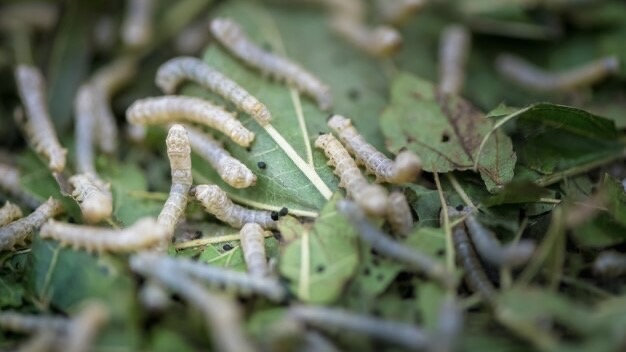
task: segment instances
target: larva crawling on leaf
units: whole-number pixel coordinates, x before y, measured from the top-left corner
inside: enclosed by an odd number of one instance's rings
[[[95,301],[90,301],[85,304],[83,308],[79,311],[77,315],[72,318],[71,323],[68,329],[64,345],[64,351],[71,352],[83,352],[92,350],[92,344],[98,333],[106,324],[109,320],[110,314],[109,309],[102,303]]]
[[[357,163],[364,165],[368,172],[374,174],[377,182],[384,182],[396,184],[400,184],[414,181],[419,175],[421,171],[421,159],[411,151],[402,151],[396,157],[395,161],[388,158],[365,140],[352,124],[351,120],[339,115],[333,115],[327,122],[329,128],[335,132],[345,147],[351,154],[355,156]]]
[[[375,57],[387,57],[392,55],[400,49],[402,44],[402,38],[399,32],[392,27],[381,25],[374,28],[367,28],[364,23],[340,16],[333,16],[331,20],[331,27],[335,33],[357,48]]]
[[[75,132],[75,163],[76,168],[79,173],[87,173],[95,175],[96,173],[94,157],[94,138],[99,131],[96,130],[96,119],[94,105],[94,91],[92,86],[88,84],[83,84],[78,90],[74,102]]]
[[[438,281],[445,287],[452,287],[454,284],[454,277],[445,268],[445,267],[434,258],[415,249],[412,249],[392,239],[387,235],[381,231],[368,220],[365,214],[357,205],[352,202],[343,200],[338,203],[337,210],[345,216],[348,220],[357,230],[361,239],[368,243],[371,247],[380,253],[400,262],[416,270],[423,272],[429,277]]]
[[[460,338],[463,331],[464,320],[464,316],[462,308],[455,298],[451,296],[446,296],[443,299],[439,308],[437,325],[434,332],[431,336],[433,337],[433,346],[429,351],[439,351],[443,352],[452,351],[457,351],[459,346]]]
[[[222,108],[214,105],[207,101],[199,98],[182,96],[161,96],[163,97],[148,98],[135,101],[126,111],[126,116],[129,123],[141,125],[154,124],[159,124],[188,121],[204,125],[217,130],[223,133],[229,137],[236,143],[244,147],[248,147],[254,139],[254,133],[244,127],[240,121],[232,114],[226,111]]]
[[[22,217],[23,215],[20,207],[14,204],[7,201],[0,209],[0,226],[3,226],[12,222]]]
[[[461,93],[465,79],[465,65],[469,54],[471,43],[471,34],[466,28],[460,25],[450,25],[444,29],[441,35],[439,46],[439,93],[446,95],[457,95]]]
[[[153,29],[152,18],[154,10],[154,0],[126,0],[127,7],[124,20],[122,24],[122,40],[125,45],[131,48],[138,48],[145,47],[151,40],[153,36]]]
[[[419,350],[424,350],[432,344],[431,338],[427,332],[413,324],[409,324],[376,318],[350,312],[342,309],[330,308],[319,306],[312,306],[296,305],[289,308],[289,315],[299,321],[319,329],[328,329],[332,331],[346,331],[361,334],[377,340],[400,346],[412,351]]]
[[[80,248],[92,252],[132,252],[144,249],[150,249],[166,240],[169,235],[166,228],[162,226],[153,218],[146,217],[138,220],[131,226],[121,230],[117,230],[80,225],[75,225],[51,220],[42,226],[40,233],[41,237],[45,239],[50,238],[58,241],[65,245],[71,246],[76,249]]]
[[[214,18],[210,25],[211,33],[228,51],[247,65],[254,68],[271,77],[295,87],[299,91],[315,99],[320,109],[327,110],[331,108],[332,104],[332,97],[329,86],[323,83],[314,75],[289,59],[270,52],[266,51],[250,40],[240,25],[233,20],[228,18]]]
[[[179,57],[170,60],[160,66],[157,72],[156,79],[156,85],[167,94],[173,94],[178,86],[185,80],[191,80],[202,86],[207,88],[221,96],[225,99],[234,103],[239,110],[243,111],[255,119],[260,125],[264,126],[271,122],[271,114],[268,108],[234,81],[199,59],[191,57]]]
[[[222,179],[231,186],[239,189],[246,188],[255,184],[257,178],[248,167],[233,157],[225,150],[221,144],[210,136],[201,131],[189,126],[184,126],[187,130],[192,150],[204,159],[216,170]]]
[[[16,245],[23,245],[33,232],[44,224],[46,221],[63,212],[63,208],[60,202],[51,197],[37,208],[34,212],[23,218],[13,222],[0,228],[0,251],[5,250],[13,250]]]
[[[113,209],[113,202],[109,184],[106,184],[96,176],[92,174],[76,174],[69,178],[69,182],[73,187],[72,196],[79,204],[83,218],[88,223],[97,223],[111,217]]]
[[[402,25],[419,11],[427,4],[427,0],[396,0],[392,1],[384,0],[376,0],[377,11],[384,22],[393,24],[394,25]]]
[[[251,345],[242,328],[242,315],[239,305],[232,300],[210,292],[206,288],[172,265],[170,261],[175,259],[161,260],[157,253],[143,253],[130,257],[130,265],[132,270],[153,280],[166,287],[180,296],[190,304],[201,311],[208,326],[209,335],[216,345],[214,350],[228,352],[251,352],[255,350]]]
[[[47,102],[45,90],[45,82],[43,77],[39,70],[35,67],[21,64],[15,70],[15,76],[19,95],[26,111],[26,120],[23,124],[25,133],[27,138],[37,153],[41,155],[47,160],[49,169],[54,172],[62,172],[65,167],[67,150],[62,147],[59,142],[47,108]]]
[[[70,326],[70,319],[58,316],[33,315],[29,315],[16,312],[4,311],[0,313],[0,329],[20,333],[34,333],[47,330],[49,331],[53,331],[58,334],[64,334]]]
[[[157,221],[161,226],[165,227],[170,235],[167,239],[167,244],[174,234],[175,227],[185,210],[188,201],[188,197],[189,190],[193,182],[191,167],[191,149],[187,132],[182,125],[173,125],[169,130],[166,140],[167,149],[167,153],[170,163],[172,184],[168,198],[158,217]]]
[[[580,88],[590,86],[619,71],[619,59],[614,56],[610,56],[598,59],[579,67],[556,73],[545,71],[535,66],[529,62],[517,56],[510,54],[501,54],[496,59],[496,69],[502,76],[528,89],[541,92],[570,91]]]
[[[401,191],[395,191],[388,195],[386,217],[394,233],[403,236],[409,235],[413,227],[413,218],[406,198]]]
[[[494,265],[500,267],[509,267],[513,268],[518,267],[526,263],[534,253],[535,245],[533,241],[527,240],[522,240],[516,243],[502,246],[498,241],[493,233],[482,225],[471,212],[465,211],[469,213],[465,218],[465,224],[475,247],[481,258]]]
[[[275,229],[276,225],[275,221],[272,217],[272,213],[268,211],[248,209],[235,204],[229,199],[226,193],[216,185],[197,185],[191,193],[202,205],[208,213],[212,214],[220,220],[227,223],[231,226],[237,228],[241,228],[247,223],[256,223],[265,229]]]
[[[613,251],[604,251],[598,256],[594,262],[593,267],[594,272],[600,275],[607,277],[617,277],[626,274],[626,255]]]
[[[463,222],[452,229],[452,237],[455,249],[457,259],[460,263],[465,271],[464,276],[467,284],[471,291],[479,293],[485,301],[492,302],[495,298],[496,293],[494,287],[487,276],[467,234]],[[448,206],[448,213],[451,219],[465,215],[453,207]]]
[[[328,165],[334,166],[334,172],[340,179],[339,186],[345,188],[349,196],[353,198],[357,204],[365,210],[369,214],[381,216],[384,215],[387,207],[387,192],[382,186],[375,184],[370,184],[362,174],[355,162],[343,146],[335,137],[330,134],[323,134],[318,137],[315,142],[315,147],[322,149],[329,160]]]
[[[167,276],[188,275],[199,280],[215,286],[222,286],[228,289],[234,290],[239,294],[248,296],[255,294],[263,296],[275,302],[281,302],[286,298],[287,294],[286,290],[277,280],[266,277],[257,277],[249,274],[228,269],[209,265],[186,258],[173,258],[163,254],[152,252],[142,252],[132,256],[130,260],[131,268],[135,271],[145,275],[152,275],[157,272]]]
[[[13,166],[8,164],[0,163],[0,191],[15,199],[19,202],[33,209],[37,208],[41,203],[37,198],[23,190],[20,181],[20,173],[18,169]]]
[[[241,244],[244,260],[248,269],[248,273],[252,276],[264,277],[269,275],[269,268],[267,261],[265,247],[265,238],[263,228],[256,223],[247,223],[240,229]]]

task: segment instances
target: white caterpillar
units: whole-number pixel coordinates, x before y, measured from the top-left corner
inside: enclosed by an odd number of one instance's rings
[[[464,316],[462,308],[455,298],[454,296],[448,295],[443,299],[439,308],[437,325],[434,332],[431,336],[433,337],[433,348],[429,351],[439,351],[443,352],[448,351],[457,351],[459,346],[460,338],[463,332]]]
[[[64,317],[36,315],[29,315],[16,312],[6,311],[0,313],[0,329],[6,330],[19,333],[34,333],[47,330],[62,334],[66,332],[69,326],[70,320]]]
[[[126,0],[127,6],[124,20],[122,24],[122,40],[125,45],[131,48],[139,48],[144,47],[149,43],[153,36],[153,28],[152,19],[154,8],[154,0]]]
[[[343,200],[339,202],[337,206],[337,210],[342,213],[357,230],[361,239],[368,243],[371,247],[380,253],[396,260],[412,268],[423,272],[428,276],[440,282],[446,287],[452,287],[454,283],[454,278],[436,259],[426,254],[410,248],[392,239],[381,231],[368,220],[362,210],[352,202]]]
[[[0,209],[0,226],[3,226],[12,222],[22,217],[23,215],[20,207],[14,204],[7,201]]]
[[[412,16],[426,5],[427,0],[396,0],[392,1],[386,0],[376,0],[376,7],[383,21],[396,25],[400,25],[406,23]]]
[[[458,95],[462,90],[465,79],[465,65],[469,54],[471,42],[471,35],[467,29],[459,25],[452,25],[445,28],[441,36],[439,48],[439,93],[446,95]]]
[[[399,235],[406,236],[411,232],[413,225],[413,218],[406,198],[402,192],[398,191],[394,191],[389,196],[387,203],[386,217],[394,233]]]
[[[156,221],[161,225],[165,227],[170,235],[167,242],[170,240],[174,233],[175,226],[183,214],[185,210],[188,200],[188,193],[193,181],[191,169],[191,150],[187,133],[184,127],[180,125],[173,125],[169,130],[166,141],[168,157],[170,161],[172,184],[168,198]]]
[[[600,275],[608,277],[617,277],[626,274],[626,255],[613,251],[604,251],[606,252],[601,252],[594,262],[593,267],[594,272]]]
[[[352,332],[368,336],[374,339],[400,346],[412,351],[419,350],[424,350],[432,344],[431,338],[427,332],[415,325],[370,317],[365,315],[357,314],[345,310],[318,306],[312,306],[296,305],[289,308],[289,315],[306,324],[317,328],[335,330],[335,331]]]
[[[529,89],[541,92],[560,91],[570,91],[575,89],[592,85],[615,73],[619,72],[619,61],[617,57],[613,56],[601,58],[579,67],[570,69],[566,71],[555,73],[545,71],[533,65],[529,62],[517,56],[510,54],[501,54],[496,59],[496,69],[502,76],[520,85]]]
[[[238,160],[234,158],[223,148],[221,144],[210,136],[200,131],[189,126],[184,126],[187,130],[192,150],[199,155],[210,164],[218,173],[222,179],[231,186],[235,188],[246,188],[255,184],[257,179],[250,169]]]
[[[209,127],[220,131],[229,137],[236,143],[244,147],[248,147],[253,140],[255,135],[241,124],[234,115],[226,111],[222,108],[214,105],[200,98],[181,96],[164,96],[160,97],[141,99],[136,101],[127,109],[126,114],[128,122],[140,125],[187,121],[205,125]]]
[[[131,269],[136,272],[158,282],[179,295],[202,312],[205,320],[209,326],[209,333],[216,346],[215,350],[227,352],[251,352],[255,350],[250,344],[242,328],[242,315],[239,305],[232,300],[212,293],[176,267],[174,259],[159,256],[154,253],[143,253],[130,258]]]
[[[253,294],[258,294],[276,302],[282,302],[286,297],[287,291],[277,280],[265,277],[256,277],[249,274],[209,265],[191,260],[186,258],[173,258],[163,254],[147,252],[142,252],[132,256],[130,260],[131,268],[135,271],[147,275],[154,276],[156,272],[163,276],[172,277],[179,275],[187,275],[212,285],[217,286],[222,286],[228,289],[233,289],[239,294],[249,296]]]
[[[411,151],[402,151],[396,157],[395,161],[388,158],[367,142],[351,123],[351,120],[339,115],[333,115],[328,121],[328,126],[334,131],[350,153],[355,156],[357,163],[364,165],[368,172],[374,174],[377,182],[384,182],[396,184],[400,184],[414,181],[419,175],[421,171],[421,159]]]
[[[49,219],[59,214],[64,210],[60,202],[51,197],[37,208],[34,212],[23,218],[13,222],[0,228],[0,251],[5,250],[13,250],[15,245],[23,245],[33,232],[44,224]]]
[[[33,209],[37,208],[42,203],[37,198],[23,190],[20,181],[20,174],[18,169],[11,165],[0,163],[0,190],[10,196],[16,199],[21,203]]]
[[[75,140],[76,168],[79,173],[87,173],[96,175],[94,156],[94,136],[101,131],[96,131],[96,120],[94,106],[94,97],[92,85],[87,84],[83,84],[78,90],[74,103],[75,127]]]
[[[74,248],[81,248],[91,252],[102,252],[106,251],[113,252],[131,252],[151,248],[167,239],[169,235],[166,228],[158,224],[154,218],[142,218],[126,229],[118,230],[79,225],[68,224],[51,220],[42,226],[40,233],[42,238],[50,238],[59,241],[64,245],[68,245]]]
[[[339,186],[345,188],[349,196],[353,198],[357,204],[365,210],[368,214],[383,216],[387,206],[387,192],[382,186],[375,184],[369,184],[354,161],[340,142],[335,137],[330,134],[323,134],[318,137],[315,142],[315,147],[322,149],[329,160],[327,164],[335,167],[334,172],[340,179]]]
[[[26,112],[27,119],[24,123],[24,130],[27,138],[37,153],[41,154],[48,162],[49,169],[54,172],[61,172],[65,169],[67,149],[62,148],[59,142],[46,105],[45,81],[39,70],[34,67],[21,64],[15,69],[15,75],[18,91]]]
[[[240,229],[241,245],[245,262],[247,266],[249,274],[253,276],[263,277],[269,275],[269,268],[267,262],[265,248],[265,239],[262,227],[255,223],[247,223]]]
[[[240,228],[247,223],[258,223],[262,228],[269,229],[276,229],[276,224],[272,216],[271,212],[260,210],[253,210],[245,208],[235,204],[230,200],[225,192],[216,185],[197,185],[192,193],[195,197],[203,206],[208,213],[212,214],[220,220],[227,223],[231,226],[236,228]]]
[[[92,174],[76,174],[69,178],[69,183],[73,186],[72,197],[79,203],[83,218],[88,223],[97,223],[112,216],[111,215],[113,210],[113,202],[109,184],[106,184],[96,176]]]
[[[103,329],[104,325],[109,321],[110,315],[109,309],[101,303],[96,301],[90,301],[85,305],[71,321],[64,344],[64,351],[71,352],[83,352],[92,350],[92,344],[98,332]]]
[[[387,57],[392,55],[398,51],[402,44],[402,38],[399,32],[392,27],[381,25],[374,28],[368,28],[360,21],[353,20],[342,16],[334,16],[331,20],[331,28],[342,38],[359,49],[375,57]]]
[[[269,76],[293,86],[299,91],[315,99],[320,109],[327,110],[331,108],[332,104],[332,96],[329,87],[323,83],[311,73],[287,58],[265,51],[249,39],[244,31],[236,22],[231,19],[225,18],[217,18],[212,20],[210,27],[213,36],[228,50],[236,57],[249,66],[254,68]]]
[[[260,125],[264,126],[271,122],[271,114],[268,108],[257,99],[236,83],[225,75],[211,67],[200,59],[189,57],[179,57],[170,60],[160,66],[156,76],[156,83],[159,88],[167,94],[173,94],[178,86],[185,80],[191,80],[208,89],[218,94],[227,100],[233,102],[238,109],[243,111],[255,119]]]

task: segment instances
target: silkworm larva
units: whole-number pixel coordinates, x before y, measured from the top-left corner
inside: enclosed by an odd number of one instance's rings
[[[330,329],[353,332],[365,335],[375,339],[406,348],[410,350],[423,350],[431,344],[431,337],[423,330],[414,325],[375,318],[339,309],[316,306],[308,306],[299,305],[290,307],[289,314],[296,319],[314,327],[322,329]]]
[[[246,188],[255,184],[257,179],[250,169],[238,160],[234,158],[223,148],[221,144],[210,136],[190,126],[184,126],[187,130],[192,150],[213,166],[223,180],[231,186],[239,189]]]
[[[96,176],[92,174],[77,174],[69,178],[69,183],[73,186],[72,197],[79,203],[83,218],[88,223],[97,223],[112,216],[111,215],[113,210],[113,202],[109,184],[106,184]]]
[[[61,147],[59,142],[47,108],[44,78],[36,67],[21,64],[15,69],[15,74],[18,91],[22,102],[26,111],[27,120],[24,125],[25,134],[37,153],[41,154],[48,162],[49,169],[55,172],[62,172],[65,167],[67,150]]]
[[[0,209],[0,226],[3,226],[12,222],[22,217],[23,215],[20,207],[14,204],[7,201]]]
[[[425,6],[427,2],[426,0],[397,0],[393,1],[383,0],[377,0],[376,3],[377,9],[383,21],[389,23],[396,25],[402,25]]]
[[[94,157],[94,138],[96,134],[96,120],[94,106],[94,100],[93,87],[88,84],[83,84],[78,90],[74,103],[75,127],[75,141],[76,168],[79,173],[87,173],[95,175],[96,173]]]
[[[314,75],[289,59],[264,50],[250,40],[241,27],[234,20],[227,18],[217,18],[212,20],[210,27],[213,36],[232,54],[249,66],[259,70],[263,73],[280,81],[284,81],[293,86],[299,91],[315,99],[321,110],[328,110],[332,105],[332,96],[329,87],[323,83]]]
[[[172,266],[169,261],[161,260],[156,253],[143,253],[130,258],[130,265],[132,270],[157,281],[179,295],[188,302],[202,311],[205,320],[209,326],[209,334],[217,346],[215,350],[229,352],[250,352],[254,351],[242,328],[243,324],[240,307],[231,300],[209,292],[206,288]]]
[[[527,240],[522,240],[516,243],[502,246],[498,241],[493,233],[479,223],[473,214],[468,214],[465,219],[465,224],[476,249],[479,255],[488,262],[499,267],[517,267],[526,263],[534,253],[535,245],[533,241]]]
[[[395,161],[393,161],[380,152],[365,140],[352,124],[351,120],[339,115],[333,115],[328,121],[328,126],[334,131],[350,153],[355,156],[357,163],[364,165],[369,173],[375,174],[377,182],[384,182],[396,184],[400,184],[414,181],[419,175],[421,171],[421,159],[411,151],[402,151],[396,157]]]
[[[191,170],[191,150],[187,133],[184,127],[180,125],[173,125],[169,130],[166,140],[168,157],[170,162],[172,183],[168,198],[158,217],[157,222],[168,230],[169,235],[168,243],[174,233],[175,227],[185,210],[188,200],[188,193],[193,181]]]
[[[330,134],[323,134],[318,137],[315,143],[315,147],[322,149],[329,160],[328,165],[334,166],[334,172],[340,179],[339,186],[345,188],[349,196],[353,198],[357,204],[364,209],[367,213],[380,216],[384,215],[387,207],[387,192],[382,186],[375,184],[369,184],[366,179],[362,174],[355,162],[343,146],[335,137]]]
[[[253,276],[263,277],[269,275],[269,269],[266,256],[265,247],[265,241],[264,232],[260,225],[253,223],[247,223],[240,229],[241,245],[244,258],[249,274]]]
[[[394,233],[399,235],[406,236],[411,232],[413,225],[413,218],[406,198],[402,192],[398,191],[394,191],[389,196],[387,203],[386,217]]]
[[[125,16],[122,26],[122,40],[125,45],[132,48],[136,48],[145,47],[151,40],[153,36],[153,28],[152,19],[154,8],[154,0],[126,0],[127,6]]]
[[[500,54],[496,60],[496,68],[501,75],[510,80],[528,89],[541,92],[556,91],[570,91],[575,89],[592,85],[619,71],[619,61],[617,57],[611,56],[598,59],[579,67],[556,73],[548,72],[541,69],[521,58],[511,54]]]
[[[252,276],[247,273],[240,272],[229,269],[209,265],[186,258],[173,258],[164,254],[144,252],[132,256],[131,259],[131,268],[135,271],[147,275],[154,276],[156,272],[160,275],[174,277],[178,275],[185,274],[214,286],[221,286],[227,289],[232,289],[242,295],[249,296],[254,294],[258,294],[276,302],[281,302],[286,298],[287,292],[285,288],[276,280],[268,277],[258,277]]]
[[[342,16],[334,16],[331,20],[331,28],[342,38],[357,48],[375,57],[387,57],[392,55],[398,51],[402,44],[402,38],[399,32],[392,27],[381,25],[374,28],[368,28],[362,22],[349,19]]]
[[[55,199],[51,197],[37,208],[34,212],[23,218],[13,222],[0,228],[0,251],[5,250],[13,250],[15,245],[23,245],[32,233],[34,231],[40,227],[49,219],[61,213],[63,210],[61,203]]]
[[[440,282],[446,287],[451,287],[454,283],[454,278],[436,259],[415,249],[412,249],[392,239],[373,225],[366,217],[365,213],[355,204],[349,201],[342,200],[338,203],[337,210],[345,216],[348,220],[357,230],[361,239],[368,243],[371,247],[380,253],[396,260],[416,270],[423,272],[428,276]]]
[[[121,230],[117,230],[80,225],[68,224],[51,220],[42,226],[40,233],[42,238],[50,238],[58,241],[65,245],[69,245],[76,249],[81,248],[91,252],[131,252],[143,249],[149,249],[162,242],[170,236],[166,228],[158,224],[154,218],[142,218],[129,227]]]
[[[441,35],[439,47],[439,93],[446,95],[457,95],[461,93],[465,79],[465,66],[469,54],[471,43],[471,34],[465,27],[458,25],[452,25],[445,28]]]
[[[178,57],[170,60],[160,66],[156,76],[156,85],[167,94],[173,94],[178,86],[185,80],[191,80],[202,86],[207,88],[221,96],[225,99],[234,103],[236,107],[253,117],[257,122],[263,126],[267,125],[271,120],[271,114],[268,108],[257,99],[236,83],[225,75],[218,71],[199,59],[191,57]]]
[[[601,253],[596,259],[593,265],[593,271],[603,276],[610,277],[617,277],[626,274],[626,255],[613,251],[606,251]]]
[[[110,102],[113,95],[133,78],[136,72],[136,59],[131,57],[123,57],[115,60],[111,63],[97,70],[90,81],[94,93],[93,107],[96,118],[95,126],[98,133],[94,136],[100,150],[108,154],[114,154],[117,148],[118,136],[119,134],[115,117],[111,109]]]
[[[366,20],[366,16],[367,10],[363,1],[361,0],[313,0],[313,2],[317,2],[325,6],[332,16],[341,17],[349,20],[358,21],[362,21]]]
[[[463,331],[464,319],[463,311],[459,304],[454,297],[445,297],[441,303],[438,314],[438,319],[434,334],[433,344],[429,350],[433,352],[450,352],[457,351],[460,338]]]
[[[164,96],[160,97],[141,99],[136,101],[127,109],[126,114],[128,122],[141,125],[188,121],[198,123],[220,131],[229,137],[236,143],[244,147],[248,147],[253,140],[255,135],[241,124],[234,115],[226,111],[222,108],[214,105],[205,100],[199,98],[182,96]]]
[[[53,350],[53,346],[59,345],[58,344],[57,334],[53,331],[46,330],[42,330],[33,334],[29,339],[18,347],[14,352],[49,352]]]
[[[485,273],[481,263],[477,256],[463,224],[459,224],[453,228],[452,238],[453,240],[457,259],[461,264],[465,272],[465,280],[471,291],[479,293],[486,301],[491,302],[495,299],[495,289]],[[453,207],[448,207],[448,213],[451,219],[463,215]]]
[[[194,196],[203,206],[208,213],[212,214],[220,220],[227,223],[231,226],[236,228],[240,228],[247,223],[256,223],[265,229],[276,229],[276,223],[272,218],[272,214],[268,211],[248,209],[235,204],[229,199],[226,193],[216,185],[199,185],[195,187]]]
[[[70,320],[64,317],[37,315],[29,315],[16,312],[6,311],[0,313],[0,329],[6,330],[19,333],[33,333],[46,330],[50,331],[54,331],[58,333],[63,333],[69,328]]]
[[[29,29],[33,28],[38,30],[45,31],[52,29],[57,23],[59,11],[57,4],[40,1],[26,2],[11,3],[4,5],[0,8],[0,27],[4,30],[25,29]]]
[[[37,198],[23,190],[20,181],[20,175],[19,170],[11,165],[0,163],[0,190],[16,200],[32,209],[37,208],[41,203]]]
[[[64,351],[71,352],[85,352],[92,350],[92,344],[97,334],[106,324],[109,320],[110,315],[109,310],[106,306],[99,302],[95,301],[90,301],[80,310],[76,316],[72,318],[71,323],[67,332],[67,337],[64,344]]]

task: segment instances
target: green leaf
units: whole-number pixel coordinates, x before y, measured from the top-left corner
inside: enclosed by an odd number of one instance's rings
[[[0,277],[0,286],[2,293],[0,296],[0,308],[4,309],[8,308],[13,307],[13,308],[21,306],[25,291],[23,284],[22,282],[12,280],[4,275]]]
[[[550,195],[550,191],[531,182],[525,181],[518,182],[514,181],[505,185],[503,189],[496,194],[486,199],[481,201],[481,204],[488,207],[505,204],[528,203],[537,201],[543,197],[547,197]]]
[[[243,256],[243,252],[239,241],[234,241],[213,246],[211,245],[206,247],[197,260],[213,265],[246,272],[247,268]],[[273,236],[265,239],[266,254],[269,259],[277,256],[278,248],[278,242]]]
[[[312,228],[302,225],[299,232],[300,237],[287,244],[282,250],[279,266],[280,273],[286,278],[290,280],[290,287],[297,297],[305,302],[324,303],[331,303],[339,297],[345,284],[353,275],[358,263],[358,250],[355,231],[347,222],[345,218],[336,211],[336,202],[340,197],[335,195],[325,206]]]
[[[456,97],[445,98],[436,96],[435,87],[430,83],[407,73],[400,73],[393,82],[392,91],[392,101],[381,117],[381,126],[385,135],[389,141],[391,150],[396,152],[405,147],[416,152],[422,158],[423,170],[434,172],[448,172],[454,170],[468,170],[473,168],[475,155],[483,139],[493,127],[494,122],[486,117],[463,99]],[[496,190],[512,179],[516,158],[510,138],[500,131],[496,131],[495,135],[490,138],[482,152],[478,166],[481,176],[490,192]]]

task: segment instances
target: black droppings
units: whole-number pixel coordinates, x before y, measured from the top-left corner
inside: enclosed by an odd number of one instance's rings
[[[347,94],[349,99],[354,101],[359,99],[360,95],[360,93],[358,89],[353,88],[349,90]]]
[[[266,169],[267,165],[264,161],[259,161],[257,164],[257,166],[261,169]]]
[[[463,205],[458,205],[454,208],[458,211],[463,211],[464,208]]]
[[[288,215],[288,208],[284,207],[280,209],[279,214],[280,216],[284,216]]]
[[[279,218],[278,212],[274,211],[273,210],[270,214],[272,220],[277,221]]]
[[[233,247],[229,244],[224,244],[222,248],[224,249],[222,250],[229,251],[233,249]]]
[[[319,273],[320,273],[324,272],[325,268],[323,265],[318,265],[316,268],[316,272]]]

